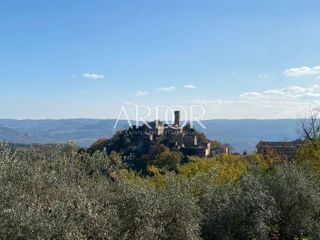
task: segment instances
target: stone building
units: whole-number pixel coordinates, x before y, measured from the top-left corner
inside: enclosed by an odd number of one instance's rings
[[[183,146],[186,147],[194,147],[198,145],[197,136],[195,135],[184,135],[183,138]]]
[[[275,155],[287,159],[291,159],[295,157],[296,152],[303,142],[302,140],[298,139],[293,141],[287,142],[279,142],[265,141],[261,141],[256,145],[257,151],[258,154],[264,155],[268,154]]]

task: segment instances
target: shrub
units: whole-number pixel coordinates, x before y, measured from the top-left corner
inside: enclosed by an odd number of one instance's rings
[[[282,240],[283,239],[291,239],[302,236],[313,237],[317,239],[320,237],[320,188],[318,177],[310,169],[297,167],[293,164],[288,164],[276,167],[273,173],[265,177],[264,182],[265,187],[276,202],[276,207],[278,211],[279,215],[276,222],[277,230]]]
[[[203,197],[200,202],[200,205],[204,214],[204,220],[202,228],[202,235],[204,239],[236,239],[240,240],[251,239],[269,239],[269,234],[271,230],[271,220],[275,217],[274,202],[257,178],[251,175],[244,175],[239,181],[227,184],[228,185],[213,186]]]

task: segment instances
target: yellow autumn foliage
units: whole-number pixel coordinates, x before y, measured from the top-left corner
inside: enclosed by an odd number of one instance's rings
[[[245,173],[249,166],[249,165],[253,163],[257,165],[262,169],[264,168],[262,159],[257,155],[253,154],[248,156],[234,155],[221,155],[216,157],[210,158],[204,158],[194,157],[190,158],[190,162],[186,164],[179,166],[178,170],[179,174],[182,178],[186,178],[194,176],[201,173],[211,173],[211,178],[212,182],[224,184],[226,182],[238,180],[243,173]]]

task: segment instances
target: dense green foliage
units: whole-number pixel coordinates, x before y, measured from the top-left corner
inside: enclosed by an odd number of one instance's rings
[[[114,152],[107,157],[98,151],[91,155],[86,153],[78,153],[74,145],[52,146],[51,151],[39,151],[34,148],[25,149],[19,148],[13,151],[8,145],[0,143],[0,239],[184,239],[301,239],[320,239],[320,194],[319,173],[313,165],[314,161],[301,159],[296,162],[278,162],[266,161],[257,155],[241,156],[225,155],[209,159],[194,158],[182,165],[173,165],[179,157],[167,150],[157,158],[156,164],[149,166],[150,176],[143,176],[124,165],[120,156]],[[162,169],[162,161],[172,164],[172,169]]]
[[[7,145],[0,144],[0,235],[2,239],[170,239],[174,234],[176,239],[199,239],[201,212],[194,199],[171,175],[166,177],[167,184],[160,189],[154,188],[152,184],[137,177],[122,168],[121,161],[117,159],[106,158],[102,153],[96,152],[93,156],[87,155],[78,156],[73,146],[69,146],[55,149],[52,153],[41,156],[34,149],[22,150],[13,153]]]

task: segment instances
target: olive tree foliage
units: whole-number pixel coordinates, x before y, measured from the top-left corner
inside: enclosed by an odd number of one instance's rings
[[[91,156],[87,155],[78,156],[73,146],[69,146],[57,149],[51,154],[41,157],[35,149],[22,150],[15,152],[11,151],[8,145],[0,143],[0,235],[2,239],[199,239],[199,234],[201,215],[195,201],[190,194],[180,187],[174,178],[167,178],[168,184],[160,189],[156,189],[144,179],[135,180],[126,177],[126,171],[122,169],[121,160],[105,157],[101,152],[97,152]]]
[[[293,164],[286,164],[288,165],[277,166],[273,174],[264,177],[263,184],[268,191],[270,196],[275,200],[278,216],[275,222],[275,227],[280,239],[294,239],[302,236],[309,237],[316,239],[320,239],[320,192],[319,177],[314,174],[310,169],[298,167]]]
[[[254,168],[251,169],[238,180],[222,185],[212,185],[206,189],[206,193],[200,198],[200,206],[204,215],[204,220],[202,226],[202,237],[205,239],[292,239],[320,239],[320,188],[319,175],[313,171],[311,167],[297,165],[293,163],[286,163],[281,165],[277,165],[271,172],[264,173]]]
[[[204,239],[215,239],[228,240],[235,239],[239,240],[252,239],[270,239],[270,233],[272,230],[272,221],[276,216],[276,212],[274,207],[275,203],[272,197],[269,196],[266,190],[257,178],[252,175],[244,175],[239,181],[222,185],[213,186],[200,200],[200,205],[204,214],[204,220],[202,228],[202,235]]]
[[[190,239],[200,239],[200,227],[201,215],[200,210],[196,203],[195,199],[179,185],[175,178],[168,176],[166,178],[167,184],[161,188],[157,189],[142,181],[134,184],[122,183],[119,187],[120,194],[118,194],[117,202],[119,207],[119,217],[124,220],[121,225],[121,232],[127,232],[121,239],[175,239],[179,240]]]
[[[76,158],[70,158],[73,153],[68,151],[64,152],[65,149],[55,153],[58,158],[53,160],[34,160],[32,150],[28,159],[28,155],[23,152],[24,158],[18,157],[19,153],[15,154],[10,151],[7,145],[0,144],[0,154],[0,236],[4,239],[100,239],[110,239],[117,234],[117,227],[120,223],[116,213],[116,209],[108,204],[112,197],[108,192],[112,187],[109,181],[101,181],[89,179],[86,175],[84,168]]]
[[[313,168],[293,163],[278,164],[270,170],[266,171],[258,164],[251,163],[246,159],[247,165],[240,164],[241,159],[233,159],[232,164],[225,159],[221,162],[216,159],[196,160],[199,161],[178,168],[180,173],[168,172],[150,177],[143,177],[125,168],[119,155],[114,153],[106,156],[101,152],[97,151],[91,155],[84,153],[79,154],[73,144],[53,147],[52,151],[40,151],[36,148],[12,150],[7,144],[0,143],[0,239],[122,239],[126,240],[151,239],[167,240],[220,239],[224,240],[239,239],[300,239],[304,237],[312,239],[320,239],[320,192],[319,175]],[[222,178],[228,181],[216,181]],[[230,177],[234,172],[236,177]]]

